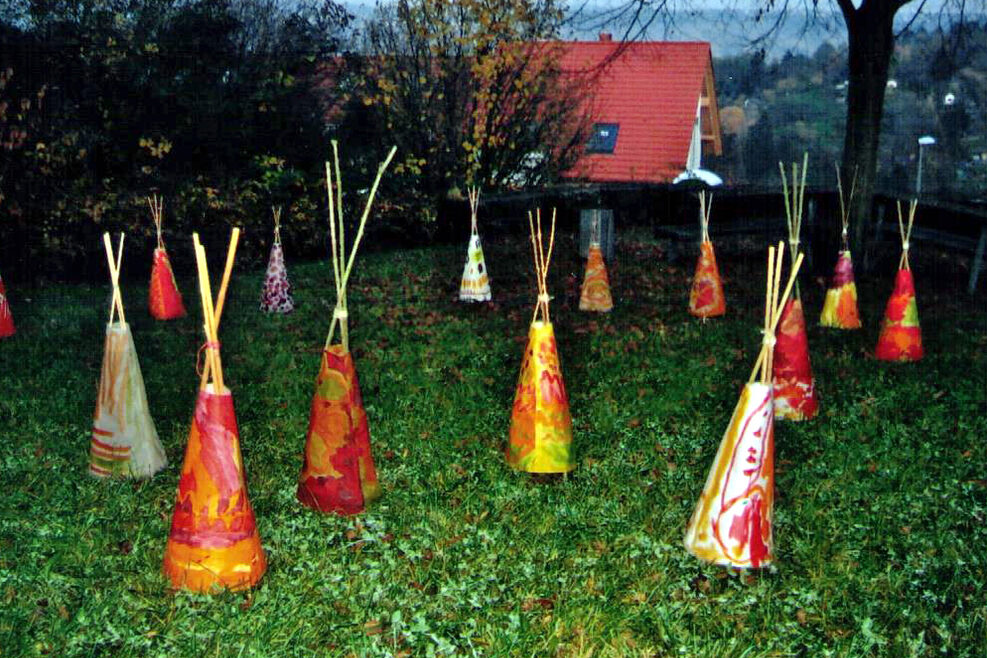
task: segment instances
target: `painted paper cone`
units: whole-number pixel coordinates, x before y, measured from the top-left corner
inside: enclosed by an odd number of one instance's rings
[[[461,282],[459,297],[461,301],[489,301],[492,296],[480,238],[478,234],[474,233],[469,240],[467,255]]]
[[[772,386],[758,382],[752,382],[745,385],[726,432],[721,442],[700,498],[688,525],[685,540],[686,549],[698,558],[720,565],[743,568],[768,566],[773,560],[772,520],[774,492]]]
[[[831,282],[826,294],[825,300],[820,319],[820,325],[840,329],[859,329],[861,325],[857,302],[857,293],[850,250],[842,250],[839,255]]]
[[[11,310],[2,278],[0,276],[0,338],[5,338],[14,335],[16,331]]]
[[[506,453],[507,462],[516,469],[532,473],[564,473],[573,470],[575,464],[571,450],[572,432],[569,404],[561,371],[554,332],[552,324],[538,321],[531,325],[516,391],[512,413],[509,444]]]
[[[163,247],[157,247],[154,252],[149,293],[149,307],[151,315],[158,320],[168,320],[183,317],[186,313],[181,296],[176,283],[167,253]]]
[[[368,422],[361,398],[357,376],[351,354],[340,345],[333,345],[324,352],[313,398],[303,463],[297,493],[300,502],[316,510],[341,514],[355,514],[363,511],[365,502],[375,500],[381,494],[370,449]]]
[[[104,355],[95,411],[90,454],[90,474],[99,477],[112,476],[142,478],[150,477],[168,463],[149,412],[145,388],[130,328],[125,322],[115,322],[107,325],[104,346]]]
[[[338,169],[334,186],[332,165],[326,161],[326,181],[330,220],[331,261],[336,294],[336,304],[325,343],[311,408],[309,429],[306,438],[303,463],[296,495],[302,504],[324,513],[353,514],[363,511],[365,506],[382,496],[371,449],[368,422],[349,345],[348,310],[346,304],[346,287],[379,183],[396,150],[393,146],[386,159],[379,167],[358,226],[357,234],[347,259],[344,235],[344,221],[341,202],[337,215],[335,201],[341,198],[342,192]],[[331,142],[335,162],[339,162],[337,141]],[[340,343],[333,343],[338,328]]]
[[[724,566],[739,568],[757,568],[770,565],[773,560],[774,443],[774,387],[771,379],[776,341],[775,334],[804,257],[799,253],[792,266],[786,287],[780,287],[785,245],[779,242],[777,255],[774,247],[769,247],[762,346],[753,370],[742,391],[707,477],[704,487],[687,527],[684,543],[687,550],[700,559]]]
[[[709,318],[724,315],[726,307],[721,278],[718,269],[713,244],[707,241],[700,244],[700,252],[690,293],[689,311],[692,315],[703,318]]]
[[[232,395],[226,387],[217,395],[212,382],[199,392],[182,468],[171,528],[164,559],[164,571],[174,587],[205,593],[215,588],[241,589],[255,585],[266,570],[266,559],[260,543],[254,514],[248,497]]]
[[[290,284],[287,276],[281,243],[276,241],[271,248],[260,304],[261,310],[272,313],[289,313],[293,311],[294,307]]]
[[[814,418],[818,410],[818,402],[809,355],[806,328],[801,299],[795,298],[789,300],[784,308],[778,327],[774,352],[773,374],[774,388],[774,413],[776,418],[797,421]]]
[[[599,243],[590,243],[588,253],[588,258],[580,296],[579,309],[585,311],[610,312],[613,306],[607,271]]]
[[[898,269],[894,290],[888,301],[886,308],[882,327],[875,352],[876,357],[881,360],[892,361],[917,361],[923,358],[924,354],[912,273],[910,269]]]

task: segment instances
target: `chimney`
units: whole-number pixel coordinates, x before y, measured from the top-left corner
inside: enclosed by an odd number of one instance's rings
[[[608,32],[600,32],[599,35],[599,42],[612,42],[612,34]]]

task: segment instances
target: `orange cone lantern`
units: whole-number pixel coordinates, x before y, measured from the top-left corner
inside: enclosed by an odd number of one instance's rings
[[[903,219],[900,201],[898,205],[898,217],[902,249],[894,290],[888,301],[875,355],[879,360],[904,362],[921,360],[924,355],[921,328],[919,322],[913,277],[909,262],[910,239],[918,200],[913,200],[910,206],[907,227]]]
[[[796,279],[793,295],[783,308],[777,331],[777,341],[773,357],[774,413],[776,418],[797,421],[813,419],[818,412],[818,402],[809,355],[807,333],[799,286]],[[780,162],[789,237],[790,257],[794,260],[799,254],[800,232],[804,201],[807,153],[803,161],[800,181],[798,164],[792,164],[792,184],[790,193],[784,167]]]
[[[5,338],[14,335],[16,331],[10,307],[2,277],[0,277],[0,338]]]
[[[529,217],[539,294],[518,381],[513,407],[506,457],[508,464],[519,470],[531,473],[566,473],[574,469],[575,463],[571,449],[572,437],[572,425],[567,394],[565,389],[553,327],[549,314],[549,298],[546,279],[554,242],[555,214],[553,210],[551,234],[547,254],[543,248],[540,215],[540,210],[537,214],[537,232],[530,211]]]
[[[593,221],[586,268],[580,296],[579,309],[584,311],[607,312],[612,310],[613,305],[608,275],[601,248],[599,236],[599,218],[595,217]]]
[[[157,235],[157,246],[154,252],[149,292],[149,307],[151,315],[159,320],[168,320],[182,317],[186,314],[181,295],[178,289],[162,237],[163,199],[153,195],[148,200]]]
[[[722,316],[725,312],[726,307],[722,283],[716,260],[715,253],[708,229],[712,200],[712,195],[707,199],[705,191],[699,192],[701,237],[700,252],[690,293],[689,312],[696,317],[707,318]]]
[[[303,465],[296,494],[301,504],[324,513],[355,514],[364,511],[365,505],[380,497],[381,491],[371,450],[368,422],[361,396],[355,367],[349,348],[348,317],[346,287],[380,181],[397,149],[392,148],[385,161],[380,165],[361,217],[353,247],[347,258],[345,244],[341,178],[337,163],[334,192],[332,167],[326,162],[326,173],[333,272],[336,291],[336,304],[326,341],[311,407],[310,422],[305,444]],[[333,139],[334,162],[338,163],[338,143]],[[339,343],[334,342],[337,325],[339,329]]]
[[[224,384],[218,337],[218,330],[240,230],[234,229],[229,247],[222,283],[215,304],[212,297],[205,252],[195,233],[194,240],[204,318],[206,341],[203,347],[205,363],[181,472],[170,532],[164,557],[163,570],[173,587],[199,592],[207,592],[219,589],[243,589],[255,585],[266,571],[266,561],[248,494],[231,391]]]
[[[796,259],[783,296],[779,296],[784,247],[780,242],[776,260],[774,246],[769,249],[764,339],[754,370],[743,390],[713,462],[701,495],[688,524],[684,542],[686,549],[701,560],[736,568],[759,568],[769,566],[774,560],[773,525],[774,481],[774,445],[773,388],[771,381],[774,332],[802,261],[802,254]]]

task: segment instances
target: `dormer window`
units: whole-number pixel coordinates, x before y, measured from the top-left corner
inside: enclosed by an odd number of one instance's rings
[[[592,128],[592,131],[586,146],[586,152],[592,154],[613,154],[615,149],[619,128],[619,123],[595,123]]]

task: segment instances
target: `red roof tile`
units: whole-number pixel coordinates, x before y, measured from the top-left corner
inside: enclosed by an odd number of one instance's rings
[[[563,51],[561,66],[564,71],[579,72],[599,69],[593,77],[592,90],[583,106],[589,117],[589,123],[618,123],[620,130],[613,154],[584,154],[564,176],[598,182],[668,182],[684,170],[698,104],[707,71],[712,68],[710,46],[708,42],[640,42],[621,44],[617,42],[598,41],[594,42],[562,42]]]

